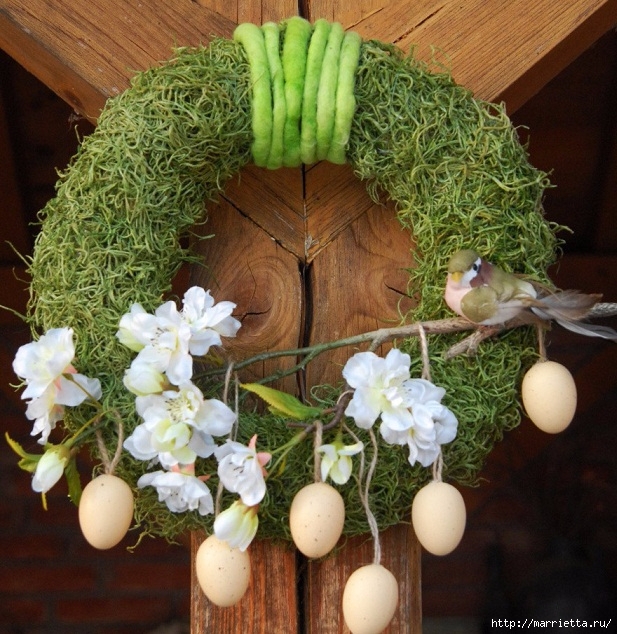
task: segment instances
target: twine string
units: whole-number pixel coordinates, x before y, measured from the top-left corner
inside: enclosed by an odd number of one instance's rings
[[[321,421],[317,420],[313,423],[314,431],[314,483],[322,482],[321,471],[321,455],[318,449],[322,445],[323,431],[323,425]]]
[[[418,331],[421,349],[422,367],[422,378],[431,382],[430,361],[428,347],[428,342],[425,330],[422,324],[420,322],[418,325]]]
[[[545,361],[547,358],[546,341],[546,327],[542,324],[537,324],[537,333],[539,354],[540,360]]]
[[[439,453],[432,466],[432,473],[433,481],[442,482],[443,470],[443,454],[440,449]]]
[[[104,470],[105,473],[112,476],[120,460],[122,454],[124,435],[124,431],[122,421],[118,414],[115,415],[117,427],[117,443],[114,455],[111,459],[105,443],[102,436],[101,430],[97,429],[95,433],[96,440]]]
[[[234,364],[232,360],[226,369],[222,400],[225,405],[228,405],[229,399],[229,394],[232,376],[234,380],[234,404],[235,420],[229,435],[229,440],[236,440],[239,422],[239,380],[237,375],[234,371]],[[219,480],[216,493],[214,508],[214,515],[216,519],[220,512],[224,487],[221,481]]]

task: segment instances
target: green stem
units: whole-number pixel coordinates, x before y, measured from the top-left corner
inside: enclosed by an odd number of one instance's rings
[[[300,432],[293,436],[288,442],[269,453],[273,454],[272,455],[280,453],[276,460],[268,471],[266,477],[266,481],[273,473],[277,473],[279,466],[283,461],[289,452],[297,445],[304,441],[312,429],[313,426],[308,426]]]

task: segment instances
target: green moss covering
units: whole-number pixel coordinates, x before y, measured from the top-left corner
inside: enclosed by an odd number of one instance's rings
[[[122,386],[123,369],[129,366],[132,354],[114,339],[121,315],[136,301],[151,311],[169,292],[173,274],[191,255],[180,247],[180,237],[203,218],[204,200],[214,198],[230,177],[251,160],[251,70],[240,43],[216,39],[206,48],[178,50],[170,62],[136,76],[129,90],[107,103],[95,132],[84,141],[76,158],[60,179],[56,196],[41,213],[43,223],[31,265],[32,280],[29,319],[34,333],[69,324],[76,331],[78,371],[101,378],[106,406],[121,412],[128,436],[137,423],[132,396]],[[545,273],[555,254],[554,228],[543,219],[541,201],[547,175],[531,167],[512,125],[500,107],[479,101],[444,73],[433,73],[420,63],[379,42],[363,42],[355,82],[356,107],[346,157],[375,198],[383,191],[396,202],[401,223],[413,233],[415,266],[410,270],[410,294],[418,298],[418,307],[406,320],[433,319],[448,315],[442,299],[446,261],[457,248],[472,247],[500,265],[547,282]],[[430,337],[433,381],[448,390],[445,402],[459,418],[459,437],[445,448],[445,478],[472,484],[494,443],[519,422],[518,389],[521,373],[536,356],[534,334],[521,328],[482,345],[477,356],[444,361],[443,352],[462,335]],[[429,469],[409,468],[406,448],[382,446],[371,492],[371,506],[381,528],[407,519],[413,492],[430,477]],[[260,536],[288,539],[287,511],[294,493],[313,478],[312,441],[289,453],[282,475],[270,478],[267,495],[260,509]],[[195,513],[173,514],[156,500],[156,492],[150,487],[138,492],[136,518],[144,532],[171,538],[183,531],[212,524]],[[258,430],[261,448],[280,446],[295,433],[279,417],[242,413],[239,439],[246,441]],[[347,503],[346,534],[357,534],[369,530],[354,485],[343,488]],[[148,466],[125,453],[117,471],[133,486]],[[104,438],[113,454],[116,440],[115,420],[110,415]],[[416,340],[400,343],[412,356],[415,371],[421,372]],[[71,432],[79,428],[83,421],[79,410],[64,422]]]

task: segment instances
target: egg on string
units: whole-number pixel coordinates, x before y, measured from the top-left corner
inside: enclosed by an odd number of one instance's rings
[[[420,489],[415,496],[412,505],[412,524],[420,544],[430,553],[442,556],[450,553],[458,546],[464,533],[466,522],[466,509],[462,495],[455,487],[445,482],[434,480]]]
[[[398,603],[398,582],[392,573],[381,564],[370,564],[361,567],[353,572],[348,579],[343,592],[342,605],[344,620],[352,634],[378,634],[386,628],[394,616]]]
[[[82,533],[89,544],[98,549],[105,550],[117,545],[125,536],[133,520],[134,500],[133,494],[128,484],[118,477],[110,474],[102,474],[93,479],[83,490],[79,503],[78,512],[79,522]]]
[[[345,508],[343,498],[335,488],[325,482],[316,482],[304,487],[297,493],[292,501],[289,514],[289,521],[292,538],[297,548],[306,556],[310,558],[317,558],[325,556],[333,549],[341,536],[345,519]]]
[[[242,551],[237,548],[233,548],[226,542],[211,535],[202,542],[197,551],[195,559],[195,571],[200,587],[208,599],[214,604],[220,607],[229,607],[240,601],[245,594],[249,584],[251,571],[250,558],[248,551]]]
[[[531,367],[524,376],[521,388],[522,401],[527,415],[534,424],[544,432],[553,434],[561,432],[569,426],[575,414],[577,402],[577,394],[575,382],[569,370],[563,365],[553,361],[540,361]]]

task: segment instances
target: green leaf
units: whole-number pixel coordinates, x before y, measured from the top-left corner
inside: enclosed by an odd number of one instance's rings
[[[65,468],[64,473],[68,486],[68,494],[70,499],[76,507],[77,505],[78,507],[81,496],[82,490],[80,478],[75,459],[71,458],[68,462]]]
[[[14,441],[6,431],[5,436],[6,440],[11,449],[21,458],[18,462],[18,466],[23,470],[32,473],[35,471],[39,461],[43,455],[38,455],[27,453],[20,444]]]
[[[308,406],[302,403],[295,397],[289,394],[260,384],[253,383],[251,384],[242,384],[242,387],[246,390],[256,394],[270,405],[270,411],[273,413],[293,418],[297,420],[305,420],[318,417],[322,412],[319,408]]]

